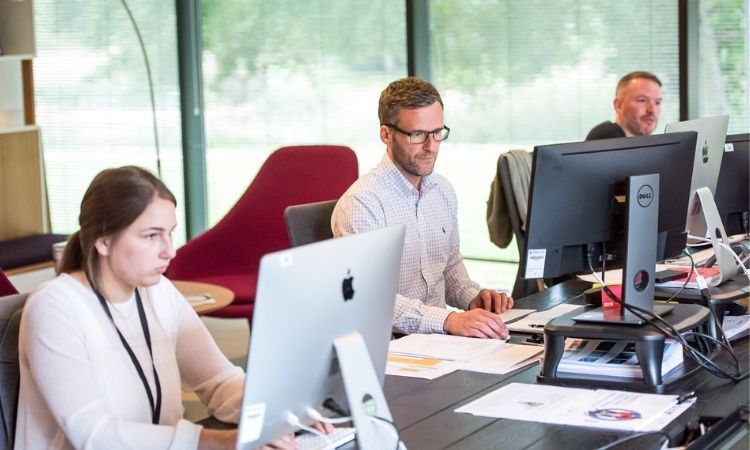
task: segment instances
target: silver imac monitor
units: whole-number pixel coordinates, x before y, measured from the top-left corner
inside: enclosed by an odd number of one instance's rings
[[[713,193],[715,193],[723,156],[729,116],[725,114],[668,124],[665,129],[665,133],[685,131],[697,131],[697,137],[687,215],[686,230],[690,236],[701,238],[709,237],[709,232],[704,212],[704,208],[701,204],[696,193],[699,188],[706,187]],[[701,244],[702,241],[688,238],[688,244]]]
[[[316,421],[307,413],[310,407],[325,415],[323,404],[330,399],[352,412],[359,448],[377,448],[377,444],[363,445],[363,440],[378,430],[361,417],[363,409],[369,414],[391,419],[382,391],[388,344],[391,336],[392,322],[405,230],[403,224],[363,233],[327,240],[266,255],[261,259],[238,436],[237,449],[251,449],[296,430],[287,420],[290,412],[307,426]],[[389,437],[396,448],[395,436]],[[382,434],[382,424],[376,424]]]

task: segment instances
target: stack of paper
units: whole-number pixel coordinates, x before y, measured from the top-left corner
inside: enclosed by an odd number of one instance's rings
[[[635,351],[635,343],[630,342],[574,339],[568,338],[566,342],[566,349],[558,366],[558,372],[573,373],[582,373],[592,375],[600,375],[613,377],[634,378],[643,378],[642,370],[638,363]],[[662,364],[662,374],[666,373],[683,363],[682,346],[674,340],[666,339]]]
[[[750,331],[750,315],[744,314],[746,315],[734,316],[724,316],[722,327],[726,336],[729,341],[739,339],[748,335]]]
[[[583,306],[581,305],[561,304],[549,309],[532,313],[519,320],[507,324],[508,330],[529,333],[542,333],[544,328],[548,321],[568,313]]]
[[[420,334],[413,334],[390,342],[386,368],[386,374],[430,379],[458,370],[467,370],[500,374],[505,373],[535,361],[542,352],[544,348],[536,346],[509,344],[503,341],[491,339],[483,339],[437,334],[426,335]]]
[[[677,395],[660,395],[607,390],[592,390],[532,384],[511,383],[464,406],[458,408],[456,412],[488,417],[500,418],[566,425],[635,431],[657,431],[684,412],[695,400],[678,403]]]
[[[697,281],[697,274],[700,274],[704,279],[708,286],[715,286],[720,281],[720,271],[718,267],[700,268],[695,268],[691,277],[687,284],[685,285],[685,278],[675,280],[656,284],[657,287],[672,288],[679,288],[684,285],[688,289],[701,289]],[[690,266],[670,266],[669,269],[690,273]]]

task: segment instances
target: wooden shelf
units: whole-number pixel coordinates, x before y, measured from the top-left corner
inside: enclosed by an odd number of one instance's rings
[[[35,124],[35,113],[32,60],[35,54],[35,44],[32,0],[15,1],[11,0],[0,0],[0,46],[2,50],[0,57],[0,199],[0,240],[48,232],[48,224],[39,128]]]
[[[8,126],[4,127],[0,126],[0,134],[9,134],[22,132],[29,131],[39,131],[39,127],[35,125],[19,125],[17,126]]]
[[[0,196],[3,200],[0,204],[0,240],[16,238],[28,235],[46,232],[46,218],[44,205],[43,176],[39,139],[40,134],[36,127],[30,127],[24,131],[0,134]]]
[[[0,43],[3,55],[32,55],[36,54],[35,47],[33,12],[33,2],[30,0],[16,1],[8,0],[0,0],[0,22],[3,28],[0,28]]]

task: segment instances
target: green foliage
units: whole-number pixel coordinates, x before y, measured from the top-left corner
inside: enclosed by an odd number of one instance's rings
[[[262,74],[273,67],[293,72],[323,65],[342,65],[362,71],[381,70],[389,61],[383,55],[382,39],[391,33],[398,34],[397,39],[403,39],[403,24],[404,4],[399,2],[374,2],[367,0],[338,1],[332,0],[303,1],[291,0],[278,0],[271,2],[260,0],[206,0],[202,11],[204,51],[216,58],[217,68],[216,82],[222,82],[233,76],[242,81]],[[405,61],[405,48],[402,52],[390,56],[400,61]]]
[[[712,30],[719,59],[719,64],[725,88],[726,99],[730,106],[729,109],[730,117],[738,115],[748,118],[748,97],[747,74],[748,66],[747,31],[747,13],[745,9],[747,4],[745,0],[702,0],[701,5],[703,14],[700,16],[707,21],[708,28]]]

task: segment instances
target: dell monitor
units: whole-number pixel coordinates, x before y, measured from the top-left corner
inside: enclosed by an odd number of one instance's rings
[[[364,409],[377,416],[391,419],[382,391],[405,230],[403,224],[363,233],[327,240],[266,255],[261,259],[239,427],[237,449],[252,449],[297,430],[289,419],[291,413],[307,426],[316,421],[308,412],[308,407],[323,413],[325,404],[329,399],[350,410],[357,433],[359,448],[396,448],[396,437],[380,423],[365,416]]]
[[[727,235],[750,234],[749,226],[750,218],[750,164],[749,133],[728,135],[726,139],[725,149],[719,174],[718,181],[714,195],[716,205]]]
[[[665,134],[538,146],[534,148],[528,208],[526,253],[520,258],[525,278],[549,278],[604,268],[623,267],[627,281],[623,283],[623,301],[653,310],[654,271],[656,261],[679,255],[686,246],[685,224],[696,137],[695,132]],[[654,215],[639,231],[636,226],[638,209],[647,209]],[[629,195],[629,189],[637,187],[632,182],[637,176],[656,176],[656,182],[647,179],[642,188]],[[629,273],[628,264],[638,262],[643,270]],[[629,224],[637,229],[627,235]],[[624,307],[620,314],[627,314]]]

